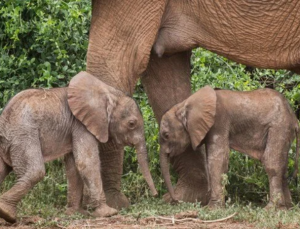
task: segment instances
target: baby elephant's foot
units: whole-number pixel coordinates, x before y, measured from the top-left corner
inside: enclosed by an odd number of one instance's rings
[[[76,213],[78,209],[79,208],[72,207],[68,207],[65,212],[66,215],[70,216]]]
[[[90,215],[87,213],[89,212],[80,207],[76,208],[74,207],[68,207],[65,212],[65,214],[70,216],[76,213],[77,212],[83,215]]]
[[[220,200],[210,200],[207,206],[210,210],[211,209],[224,208],[225,206],[224,202]]]
[[[6,203],[2,200],[0,200],[0,217],[7,221],[7,222],[11,223],[15,223],[16,221],[16,206],[13,206]]]
[[[273,210],[287,210],[287,207],[284,205],[276,203],[278,204],[276,204],[271,201],[265,206],[265,207],[264,209],[268,211]]]
[[[92,216],[97,217],[109,217],[117,214],[119,212],[116,209],[112,208],[105,204],[102,204],[102,205],[95,209],[95,210],[92,214]]]

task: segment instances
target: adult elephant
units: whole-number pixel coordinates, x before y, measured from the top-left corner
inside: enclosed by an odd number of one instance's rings
[[[262,68],[289,69],[300,73],[300,2],[296,0],[287,1],[283,0],[276,1],[270,0],[254,1],[244,0],[240,1],[236,0],[229,1],[223,0],[210,1],[206,0],[129,0],[125,1],[109,0],[92,0],[92,17],[87,58],[87,71],[106,83],[132,95],[137,80],[142,76],[142,81],[157,120],[160,121],[162,114],[175,104],[185,99],[191,94],[190,81],[190,61],[191,49],[198,46],[206,48],[240,63]],[[171,162],[179,177],[175,190],[176,197],[185,201],[200,201],[205,205],[208,201],[209,186],[203,154],[194,152],[190,146],[182,156],[175,157]],[[115,148],[113,143],[100,145],[101,157],[106,161],[102,164],[104,187],[108,203],[112,207],[128,207],[128,200],[120,191],[120,186],[123,161],[123,149]],[[111,150],[118,156],[111,157]]]

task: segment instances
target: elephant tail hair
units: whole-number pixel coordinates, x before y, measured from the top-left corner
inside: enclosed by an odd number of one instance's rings
[[[300,142],[299,135],[299,127],[297,122],[297,127],[295,133],[296,131],[296,155],[294,165],[294,171],[292,176],[296,183],[297,185],[298,181],[297,176],[299,168],[298,166],[299,154],[299,140]]]

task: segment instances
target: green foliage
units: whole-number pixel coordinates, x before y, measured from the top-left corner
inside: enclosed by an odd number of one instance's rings
[[[70,78],[80,71],[85,69],[87,47],[88,43],[88,33],[91,15],[90,6],[90,0],[67,0],[63,1],[59,0],[30,0],[7,0],[5,1],[0,1],[0,114],[4,106],[13,95],[22,90],[29,88],[38,88],[61,87],[66,86]],[[46,170],[47,174],[42,183],[37,184],[33,190],[26,196],[19,206],[23,213],[27,213],[47,215],[51,211],[59,212],[58,209],[63,209],[66,204],[66,183],[65,172],[61,161],[56,161],[47,164]],[[9,188],[14,182],[14,176],[12,173],[1,186],[1,193]]]
[[[90,6],[90,0],[7,0],[0,2],[0,112],[9,99],[18,92],[27,88],[38,88],[61,87],[66,86],[70,78],[80,71],[85,69],[85,60],[88,42],[88,33],[91,15]],[[244,65],[237,64],[203,49],[199,48],[193,51],[191,63],[192,67],[192,88],[194,92],[207,84],[213,87],[234,90],[250,90],[265,87],[273,87],[285,95],[294,109],[297,109],[300,98],[300,76],[287,71],[263,70],[255,69],[251,72],[247,72]],[[266,203],[268,190],[268,179],[260,163],[232,150],[230,157],[229,171],[225,183],[229,199]],[[47,176],[26,197],[19,206],[23,214],[55,215],[62,211],[66,203],[66,181],[61,161],[56,161],[47,165]],[[150,169],[160,196],[165,193],[166,189],[161,178],[159,163],[158,125],[143,89],[139,82],[134,97],[140,106],[145,122],[145,133],[149,155]],[[150,196],[149,190],[138,168],[136,155],[134,149],[126,147],[124,159],[124,171],[122,179],[122,189],[132,202],[148,201],[143,199]],[[290,186],[295,201],[299,201],[300,186],[291,181]],[[14,176],[10,175],[1,186],[1,192],[8,189],[14,183]],[[295,148],[295,143],[289,153],[289,173],[293,171]],[[163,212],[170,212],[172,207],[167,208],[163,207]],[[141,205],[146,212],[147,203]],[[209,218],[208,213],[204,212],[204,218]],[[162,211],[157,210],[156,215]],[[158,209],[161,204],[157,204]]]
[[[30,1],[26,0],[7,0],[0,2],[0,107],[2,107],[7,103],[8,99],[21,90],[29,88],[42,87],[46,88],[53,87],[61,87],[65,86],[69,79],[81,70],[85,69],[85,59],[88,41],[87,40],[91,14],[90,9],[90,0],[67,0],[63,1],[59,0],[34,0]]]

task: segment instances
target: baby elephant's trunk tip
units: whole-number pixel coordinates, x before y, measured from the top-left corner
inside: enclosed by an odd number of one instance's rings
[[[155,197],[158,196],[158,193],[155,187],[150,171],[149,167],[148,158],[147,152],[145,144],[141,144],[136,146],[137,156],[138,162],[142,173],[148,185],[152,195],[153,196]]]
[[[174,190],[172,186],[170,174],[169,169],[169,158],[167,154],[165,152],[161,151],[160,152],[160,164],[163,177],[169,193],[172,200],[171,203],[177,203],[178,201],[175,197],[175,195]]]

